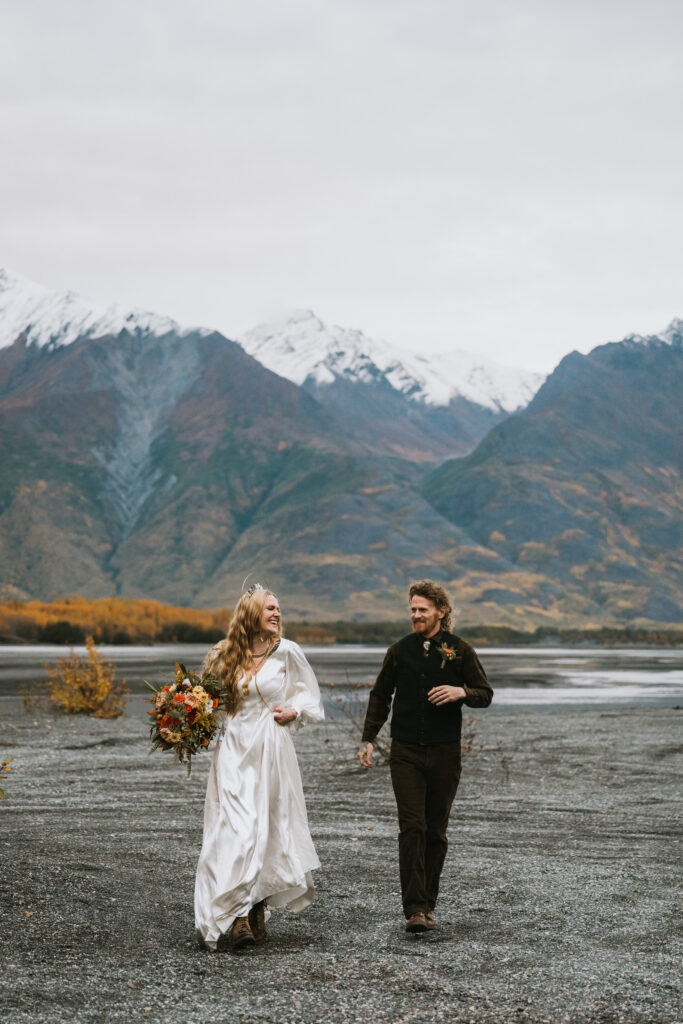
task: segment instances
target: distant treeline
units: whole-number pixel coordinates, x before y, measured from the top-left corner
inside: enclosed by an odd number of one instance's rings
[[[0,604],[0,643],[43,643],[73,645],[84,643],[87,636],[92,636],[96,643],[117,644],[152,643],[213,643],[225,636],[231,617],[231,608],[202,610],[166,605],[156,601],[110,598],[88,601],[77,596],[47,603],[10,601]],[[476,646],[531,645],[529,644],[668,646],[683,643],[683,630],[603,627],[598,629],[560,629],[544,626],[529,632],[504,626],[482,625],[457,627],[456,632]],[[304,644],[389,644],[410,630],[410,622],[406,620],[362,623],[341,621],[319,623],[285,622],[286,636]]]
[[[683,642],[683,631],[667,628],[654,628],[650,629],[625,627],[575,628],[558,629],[554,627],[542,626],[527,632],[503,626],[485,626],[466,626],[456,631],[475,646],[541,645],[548,646],[571,646],[576,645],[591,646],[680,646]]]
[[[589,645],[676,646],[683,643],[683,630],[604,627],[587,629],[562,629],[544,626],[531,631],[525,631],[506,626],[490,625],[466,625],[460,626],[456,625],[454,632],[475,646],[542,645]],[[369,643],[390,644],[410,630],[410,622],[406,619],[401,621],[366,623],[335,622],[314,624],[302,623],[287,623],[286,633],[289,637],[301,643]]]
[[[179,642],[213,643],[225,636],[231,615],[231,609],[199,610],[172,606],[149,600],[129,600],[107,598],[89,601],[76,596],[47,603],[36,601],[25,602],[11,601],[0,604],[0,643],[26,642],[74,645],[84,643],[86,636],[92,636],[96,643],[117,644]]]

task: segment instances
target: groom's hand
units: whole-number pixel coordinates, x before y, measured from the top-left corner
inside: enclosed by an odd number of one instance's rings
[[[441,685],[431,689],[428,693],[428,700],[433,704],[440,705],[466,698],[466,691],[462,687],[446,685]]]
[[[361,766],[367,768],[371,767],[372,763],[373,744],[369,742],[362,745],[359,749],[357,755]]]

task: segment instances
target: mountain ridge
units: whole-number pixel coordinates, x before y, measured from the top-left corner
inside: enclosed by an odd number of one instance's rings
[[[87,332],[66,343],[58,318],[39,344],[25,329],[0,351],[0,597],[15,599],[64,595],[146,597],[184,605],[224,606],[233,602],[245,576],[254,572],[276,589],[291,616],[300,619],[397,619],[403,614],[407,581],[429,575],[448,586],[463,620],[517,627],[676,624],[680,618],[677,549],[680,525],[680,463],[674,442],[681,432],[681,321],[671,321],[669,336],[633,337],[565,357],[526,407],[507,417],[472,403],[469,439],[467,418],[455,419],[457,399],[440,408],[407,397],[382,377],[297,384],[273,372],[217,331],[149,327],[142,321],[98,337]],[[452,459],[460,444],[469,454]]]
[[[203,329],[182,327],[174,319],[139,309],[130,309],[118,304],[102,306],[88,300],[73,291],[61,292],[44,287],[23,276],[0,267],[0,349],[12,345],[21,337],[27,344],[50,348],[65,346],[87,338],[118,335],[122,331],[143,334],[194,333]]]
[[[359,330],[327,325],[310,310],[298,310],[283,320],[259,325],[237,338],[245,349],[270,368],[298,384],[321,388],[343,379],[364,384],[385,382],[391,389],[414,401],[433,406],[448,406],[452,400],[459,397],[497,412],[510,412],[528,403],[543,379],[542,375],[499,364],[463,351],[455,351],[427,357],[420,354],[396,350],[385,342],[370,338]]]
[[[399,353],[385,342],[373,341],[359,331],[327,326],[310,311],[301,311],[288,318],[284,325],[260,325],[236,342],[270,371],[302,387],[325,407],[337,433],[350,445],[372,450],[375,454],[417,461],[436,461],[471,450],[490,428],[507,414],[507,407],[516,407],[530,398],[543,376],[496,365],[464,351],[440,359],[437,371],[424,356]],[[101,307],[71,292],[52,291],[6,270],[0,270],[0,349],[12,349],[16,340],[23,340],[29,348],[56,349],[98,337],[126,335],[175,338],[224,335],[204,327],[188,328],[169,318],[141,310],[128,310],[118,305]],[[8,357],[1,372],[12,373]]]

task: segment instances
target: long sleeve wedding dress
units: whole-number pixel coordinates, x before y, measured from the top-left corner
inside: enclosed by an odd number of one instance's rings
[[[270,908],[287,907],[299,913],[312,902],[315,893],[311,872],[320,866],[310,834],[300,773],[290,729],[303,721],[321,721],[324,716],[317,680],[299,645],[284,639],[249,684],[249,690],[234,716],[226,718],[213,753],[205,799],[203,843],[197,869],[195,889],[195,919],[197,931],[207,946],[215,949],[219,937],[229,931],[236,917],[246,916],[253,905],[266,898]],[[276,723],[272,710],[276,705],[292,707],[299,713],[295,722],[283,726]]]

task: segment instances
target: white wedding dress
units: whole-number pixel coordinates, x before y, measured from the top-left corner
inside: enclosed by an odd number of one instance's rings
[[[317,680],[299,645],[282,638],[278,649],[272,654],[249,685],[249,691],[234,717],[226,717],[213,754],[205,799],[203,843],[197,869],[195,888],[195,919],[197,931],[207,946],[214,949],[221,934],[228,933],[236,917],[245,916],[253,905],[266,898],[270,908],[287,906],[298,913],[312,902],[315,892],[311,872],[320,866],[309,830],[303,791],[291,730],[304,721],[321,721],[324,716]],[[296,721],[284,726],[276,723],[271,709],[278,705],[292,707],[299,713]]]

